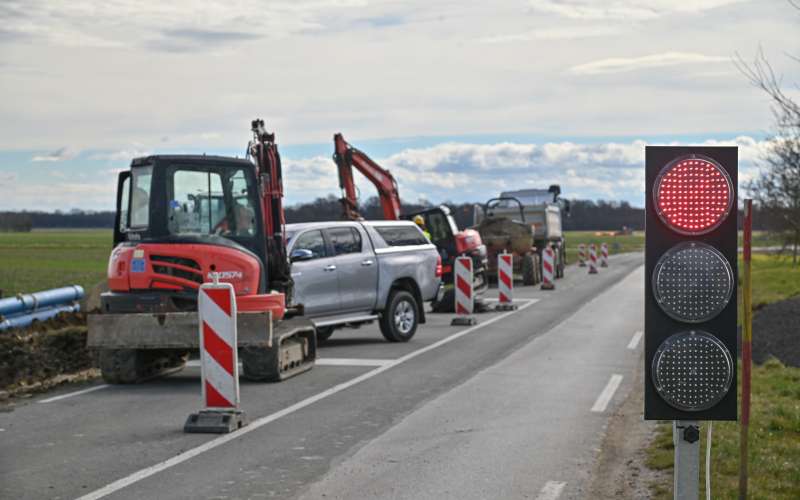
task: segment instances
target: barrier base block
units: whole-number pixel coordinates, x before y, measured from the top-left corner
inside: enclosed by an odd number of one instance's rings
[[[598,274],[598,272],[596,268],[590,268],[590,271],[589,269],[588,274]]]
[[[471,326],[477,324],[477,319],[472,316],[460,315],[453,318],[451,322],[451,326]]]
[[[553,290],[555,289],[555,285],[553,283],[549,282],[543,282],[541,285],[541,289],[544,290]]]
[[[600,267],[608,267],[608,264],[604,262],[605,263],[602,263],[601,262]]]
[[[202,410],[189,416],[184,426],[184,433],[203,433],[224,434],[232,432],[248,424],[247,423],[246,415],[242,411],[236,410]]]
[[[518,308],[519,307],[515,304],[509,303],[499,303],[495,305],[495,310],[498,311],[508,311],[517,310]]]

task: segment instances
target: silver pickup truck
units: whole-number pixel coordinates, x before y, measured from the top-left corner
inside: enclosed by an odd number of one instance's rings
[[[424,303],[435,299],[441,288],[441,261],[436,249],[412,221],[342,221],[292,224],[286,226],[288,252],[291,260],[291,271],[294,282],[292,304],[303,304],[305,316],[314,322],[319,340],[326,341],[337,327],[355,327],[378,319],[382,334],[390,342],[408,341],[415,334],[418,324],[425,322]]]

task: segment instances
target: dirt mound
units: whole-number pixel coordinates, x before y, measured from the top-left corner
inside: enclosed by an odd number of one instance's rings
[[[0,389],[21,385],[31,385],[59,375],[73,373],[88,369],[94,365],[91,354],[86,348],[86,335],[85,316],[81,314],[62,315],[49,321],[35,324],[24,330],[12,330],[0,332]]]
[[[753,361],[759,364],[763,363],[772,355],[788,366],[800,367],[800,297],[795,297],[768,305],[758,310],[753,317]]]

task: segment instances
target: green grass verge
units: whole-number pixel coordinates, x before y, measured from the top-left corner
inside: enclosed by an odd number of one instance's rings
[[[36,231],[28,233],[0,233],[0,281],[0,289],[5,297],[20,293],[26,293],[53,288],[70,284],[82,285],[88,292],[105,277],[107,264],[112,244],[112,232],[108,230],[89,230],[58,230]]]
[[[753,253],[752,258],[752,304],[755,309],[771,303],[786,299],[800,294],[800,266],[792,266],[791,257],[772,254],[761,254]],[[743,263],[740,257],[739,264],[739,277],[740,283],[743,276]]]
[[[761,366],[753,365],[752,390],[752,407],[749,442],[750,484],[749,491],[751,499],[800,499],[800,368],[788,367],[773,359]],[[778,301],[800,294],[800,267],[792,267],[791,258],[770,254],[752,254],[753,307]],[[712,498],[738,499],[739,427],[738,422],[715,422],[712,442]],[[672,472],[673,454],[671,423],[661,423],[656,438],[647,451],[648,457],[647,465],[652,469]],[[672,484],[652,484],[650,489],[655,499],[672,499]],[[705,454],[705,430],[702,431],[701,450]],[[740,281],[742,276],[742,263],[740,258]],[[701,499],[705,495],[701,484]]]
[[[749,498],[756,500],[794,500],[800,498],[800,368],[785,367],[778,360],[772,359],[761,366],[754,366],[752,374],[752,408],[749,439]],[[735,422],[714,422],[712,444],[712,499],[738,499],[739,438],[739,424]],[[647,464],[649,468],[672,473],[673,463],[672,422],[661,422],[655,440],[647,451]],[[652,484],[651,489],[654,499],[665,500],[672,498],[672,484]],[[701,430],[701,479],[700,498],[704,498],[706,433],[705,423]]]
[[[587,258],[588,256],[588,244],[595,243],[598,247],[598,254],[600,250],[599,246],[603,243],[607,243],[610,254],[639,251],[643,251],[644,247],[644,233],[640,231],[635,232],[630,235],[625,235],[615,236],[609,231],[566,231],[565,236],[567,247],[567,262],[572,263],[577,262],[578,245],[582,243],[587,245]]]

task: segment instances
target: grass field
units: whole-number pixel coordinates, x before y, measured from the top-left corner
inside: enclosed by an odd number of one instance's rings
[[[611,232],[601,231],[568,231],[564,234],[567,244],[567,260],[570,264],[576,262],[578,251],[578,245],[582,243],[587,245],[587,258],[588,256],[588,245],[595,242],[599,255],[601,243],[607,243],[610,254],[638,251],[644,250],[644,232],[637,231],[630,235],[614,236]]]
[[[750,436],[750,474],[749,499],[800,499],[800,368],[783,366],[779,361],[773,359],[761,366],[753,365]],[[753,254],[753,307],[785,299],[800,294],[800,267],[792,267],[790,257],[774,255]],[[716,422],[712,439],[712,498],[738,499],[739,427],[737,422]],[[656,440],[648,450],[648,464],[649,468],[672,472],[673,458],[671,423],[663,423],[659,426]],[[654,484],[652,490],[656,499],[672,498],[671,484]],[[702,431],[701,450],[705,453],[705,430]]]
[[[26,233],[0,233],[0,288],[5,296],[42,290],[70,284],[82,285],[88,293],[92,287],[104,279],[109,255],[112,243],[112,234],[110,230],[45,230]]]
[[[754,365],[752,375],[752,408],[749,441],[750,445],[749,498],[756,500],[795,500],[800,498],[800,368],[785,367],[778,360],[772,359],[761,366]],[[738,499],[739,435],[739,426],[737,422],[714,422],[712,437],[712,499]],[[673,465],[673,452],[671,423],[664,423],[659,426],[656,440],[648,451],[648,468],[668,471],[671,477]],[[654,484],[652,497],[657,500],[672,499],[671,484]],[[706,438],[706,424],[702,424],[700,445],[701,457],[705,456]],[[705,498],[704,489],[704,457],[701,461],[701,489],[700,498]]]

